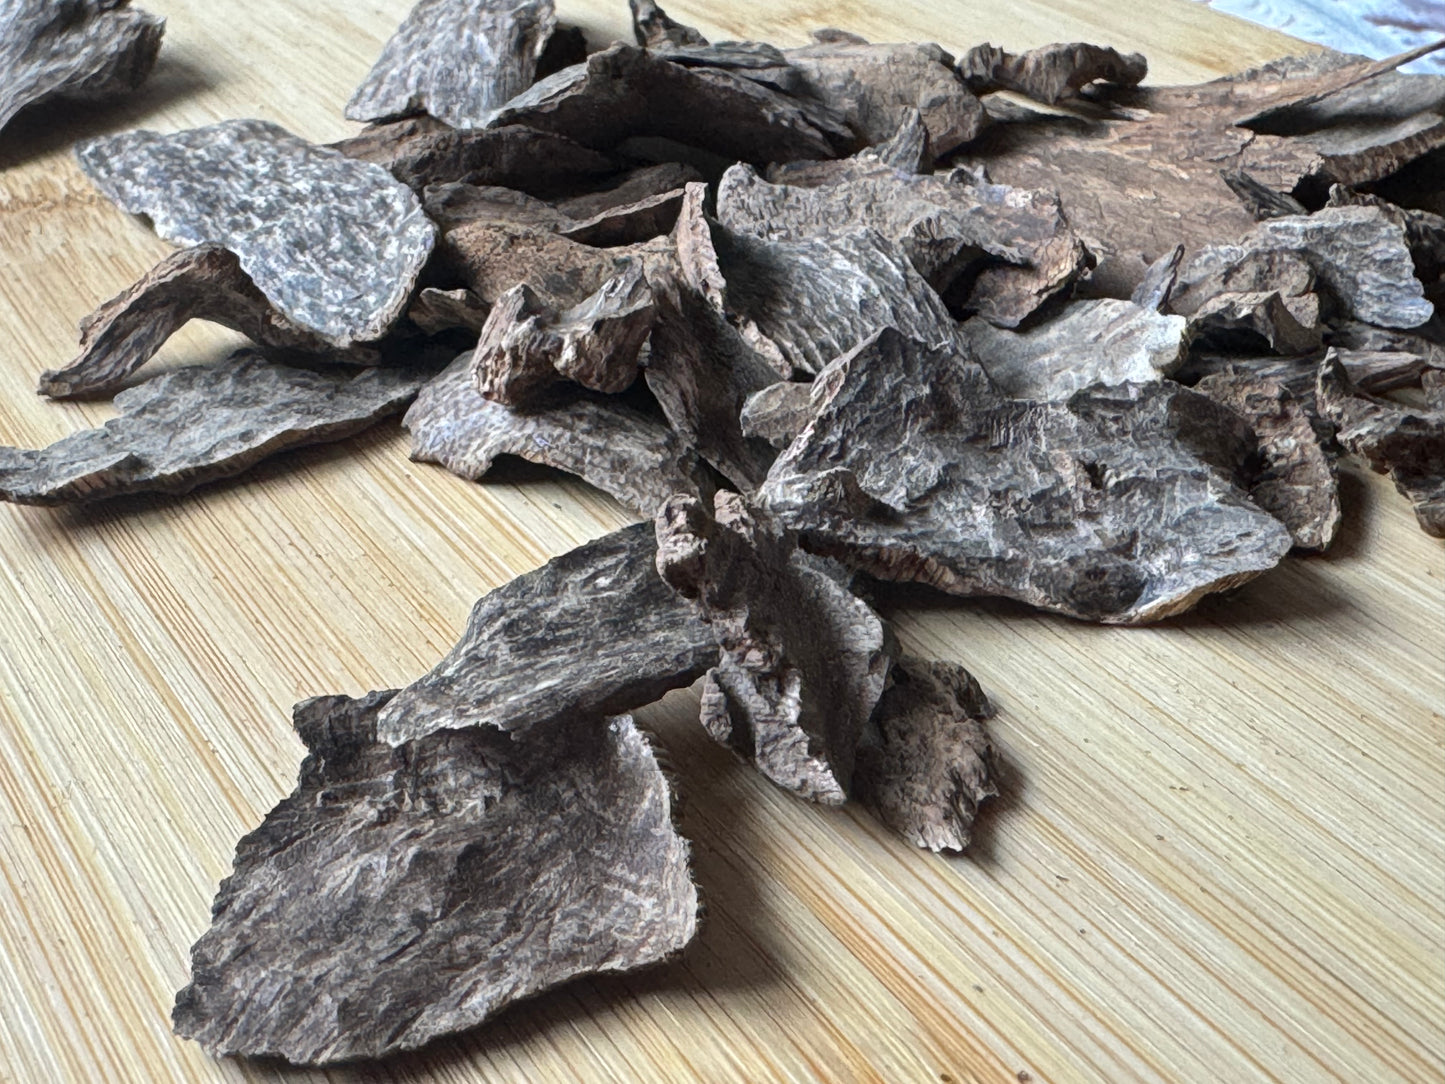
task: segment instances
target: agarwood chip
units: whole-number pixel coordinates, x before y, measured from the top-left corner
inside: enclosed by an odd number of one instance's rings
[[[1192,314],[1189,320],[1188,338],[1197,346],[1225,349],[1242,341],[1251,346],[1253,339],[1262,339],[1270,349],[1282,354],[1300,354],[1316,349],[1322,340],[1317,294],[1299,296],[1285,295],[1276,290],[1251,293],[1239,292],[1224,293],[1208,300]]]
[[[559,231],[573,223],[573,219],[546,201],[518,190],[496,185],[479,185],[466,182],[449,182],[427,186],[422,193],[423,206],[427,214],[445,234],[461,226],[475,222],[488,223],[501,222],[533,228]]]
[[[977,317],[961,325],[961,334],[997,389],[1014,399],[1063,400],[1092,385],[1153,382],[1176,371],[1184,361],[1187,320],[1126,301],[1101,299],[1070,302],[1051,318],[1022,332],[1000,329]]]
[[[393,697],[382,691],[359,699],[324,697],[297,704],[294,723],[308,750],[295,790],[238,844],[233,873],[219,886],[211,928],[192,949],[192,983],[178,994],[173,1016],[177,1034],[198,1040],[212,1055],[275,1056],[297,1064],[323,1064],[414,1049],[442,1035],[473,1027],[511,1003],[584,974],[629,971],[680,952],[696,932],[699,898],[689,870],[689,845],[675,830],[670,786],[646,737],[626,717],[571,716],[518,738],[487,727],[445,731],[397,749],[377,739],[377,715]]]
[[[1194,387],[1199,392],[1232,409],[1249,421],[1258,436],[1263,466],[1250,485],[1251,500],[1285,524],[1297,549],[1324,552],[1333,540],[1342,518],[1334,459],[1322,445],[1307,405],[1290,391],[1285,382],[1246,368],[1231,368],[1201,379]]]
[[[462,638],[433,670],[404,689],[381,711],[376,728],[379,738],[396,746],[442,729],[483,728],[525,734],[555,721],[624,711],[656,701],[669,690],[689,685],[717,661],[717,645],[710,627],[660,579],[655,563],[657,544],[651,523],[639,523],[584,545],[486,594],[474,607]]]
[[[381,367],[336,373],[303,370],[272,363],[254,351],[244,350],[218,365],[189,367],[164,373],[119,393],[113,401],[121,414],[100,428],[74,433],[39,451],[0,447],[0,499],[27,504],[54,504],[101,499],[141,492],[183,493],[203,483],[235,475],[268,456],[290,448],[342,439],[404,409],[430,374],[411,368]]]
[[[421,290],[407,312],[408,318],[427,335],[436,335],[451,330],[459,330],[479,334],[491,309],[473,292],[464,288],[449,290],[428,287]]]
[[[667,162],[635,168],[609,179],[596,189],[556,201],[555,208],[575,221],[583,221],[601,216],[608,212],[638,204],[656,196],[669,195],[690,183],[703,181],[703,176],[696,168],[680,162]]]
[[[1161,313],[1170,311],[1172,298],[1184,252],[1184,245],[1178,245],[1172,251],[1165,254],[1148,267],[1129,298],[1135,304]]]
[[[846,179],[806,187],[766,182],[748,165],[735,165],[722,177],[717,196],[718,220],[730,230],[773,241],[794,241],[871,227],[899,245],[917,270],[939,294],[945,294],[959,273],[986,255],[1009,267],[992,266],[973,278],[965,304],[1000,325],[1016,326],[1048,298],[1068,286],[1091,266],[1089,254],[1062,216],[1057,198],[1049,193],[1024,191],[989,183],[964,170],[932,175],[906,175],[880,163],[870,170],[856,169]]]
[[[611,148],[632,136],[659,136],[706,148],[735,160],[761,162],[832,157],[853,138],[843,123],[815,104],[784,93],[726,67],[681,65],[636,47],[619,43],[535,84],[496,113],[492,125],[519,124],[561,134],[589,146]]]
[[[1304,405],[1325,443],[1334,444],[1334,426],[1320,420],[1315,404],[1316,378],[1326,351],[1321,350],[1310,354],[1290,357],[1269,356],[1245,357],[1240,355],[1200,353],[1192,354],[1175,377],[1182,383],[1195,386],[1206,377],[1234,369],[1247,372],[1252,379],[1279,383]],[[1434,356],[1424,355],[1408,350],[1358,350],[1330,348],[1345,370],[1353,386],[1362,391],[1378,394],[1405,388],[1419,387],[1427,370],[1445,368],[1445,350]]]
[[[1445,278],[1445,217],[1425,210],[1400,207],[1376,195],[1355,191],[1339,184],[1331,188],[1328,206],[1370,206],[1378,208],[1389,220],[1402,228],[1415,266],[1416,275],[1429,292]]]
[[[635,37],[640,46],[651,47],[666,45],[681,46],[707,45],[707,39],[694,28],[678,23],[667,15],[653,0],[629,0]]]
[[[927,149],[927,132],[917,109],[909,109],[895,134],[886,141],[866,147],[849,158],[769,164],[763,175],[769,183],[803,186],[845,182],[859,176],[871,175],[881,167],[910,175],[926,173],[933,161]]]
[[[854,782],[856,796],[875,811],[881,821],[916,845],[934,851],[967,849],[980,803],[997,795],[993,748],[981,723],[995,714],[992,706],[972,675],[960,665],[906,656],[893,663],[889,687],[883,692],[857,753]]]
[[[1445,334],[1441,331],[1442,315],[1438,310],[1430,324],[1415,331],[1381,328],[1357,321],[1337,320],[1332,323],[1331,342],[1340,349],[1342,359],[1345,351],[1374,352],[1399,352],[1417,355],[1436,367],[1445,368]],[[1364,390],[1375,391],[1382,390],[1361,384]],[[1351,369],[1352,379],[1359,383]]]
[[[1434,537],[1445,537],[1445,398],[1441,370],[1428,370],[1422,378],[1431,404],[1424,408],[1410,407],[1363,393],[1353,386],[1343,365],[1332,350],[1322,362],[1317,376],[1316,401],[1320,412],[1336,425],[1338,442],[1367,463],[1375,472],[1389,474],[1397,489],[1411,501],[1422,530]]]
[[[675,225],[684,201],[684,187],[649,196],[630,204],[608,208],[588,218],[563,227],[560,232],[565,236],[581,243],[599,247],[619,246],[641,242],[668,233]]]
[[[559,395],[523,414],[482,397],[472,377],[471,355],[465,354],[424,387],[402,421],[411,434],[413,460],[437,463],[465,479],[481,480],[499,455],[512,455],[579,476],[639,514],[650,517],[667,498],[676,493],[698,494],[703,471],[694,449],[660,419],[621,398],[577,392]]]
[[[161,237],[186,245],[216,243],[234,252],[247,274],[281,314],[300,327],[310,329],[338,347],[379,339],[401,315],[437,235],[415,195],[378,167],[311,144],[266,121],[237,120],[168,135],[139,130],[81,143],[76,152],[84,172],[108,198],[130,213],[149,215]]]
[[[747,397],[740,415],[741,430],[745,436],[761,438],[779,450],[787,447],[803,429],[812,416],[811,398],[814,384],[806,382],[783,381],[762,388]]]
[[[848,796],[857,745],[883,689],[893,647],[881,618],[849,589],[850,575],[838,564],[797,551],[795,538],[762,512],[748,508],[737,494],[719,490],[712,514],[700,499],[678,496],[657,513],[658,570],[667,583],[695,605],[722,647],[716,665],[706,675],[702,697],[702,723],[713,737],[736,750],[776,783],[814,801],[840,805]]]
[[[565,379],[601,393],[618,393],[632,385],[639,372],[639,353],[652,328],[656,313],[652,292],[645,280],[642,264],[634,260],[579,304],[560,311],[551,308],[523,282],[502,296],[492,308],[474,353],[474,374],[483,397],[513,407],[525,407],[538,402],[553,384]]]
[[[81,320],[80,355],[64,369],[43,372],[38,391],[54,398],[112,393],[124,386],[124,380],[150,360],[172,334],[193,318],[211,321],[239,332],[269,351],[358,364],[376,364],[377,351],[358,346],[342,352],[315,333],[296,326],[278,312],[243,271],[236,256],[220,246],[205,244],[171,253],[133,285]]]
[[[1136,85],[1144,79],[1148,70],[1146,58],[1138,53],[1122,54],[1112,48],[1083,43],[1056,43],[1015,55],[986,43],[972,49],[959,61],[958,70],[966,85],[977,95],[1002,90],[1011,90],[1047,104],[1055,104],[1097,80],[1126,87]]]
[[[1309,213],[1307,208],[1292,196],[1272,189],[1244,170],[1224,170],[1221,175],[1225,182],[1241,201],[1256,220]]]
[[[541,55],[557,24],[552,0],[419,0],[383,48],[381,55],[345,107],[345,115],[352,120],[371,121],[425,112],[457,128],[482,128],[493,111],[532,84]]]
[[[122,97],[140,87],[155,65],[166,21],[129,5],[129,0],[72,0],[63,4],[48,0],[9,0],[0,11],[0,131],[25,106],[51,98],[79,101],[101,101]]]
[[[975,138],[987,119],[982,106],[952,69],[953,58],[934,43],[871,44],[857,40],[831,39],[784,51],[787,61],[804,75],[804,86],[810,93],[837,111],[863,145],[879,144],[892,138],[914,109],[919,114],[927,134],[927,154],[939,158]]]
[[[1168,381],[1085,390],[1064,404],[1010,400],[994,389],[981,366],[944,348],[923,346],[889,329],[863,343],[820,374],[817,413],[805,432],[778,458],[758,499],[801,536],[805,546],[883,579],[920,581],[958,595],[1002,595],[1073,616],[1113,623],[1142,623],[1185,611],[1205,594],[1240,584],[1279,562],[1292,543],[1284,526],[1249,502],[1232,477],[1253,452],[1255,437],[1241,418],[1197,393]]]
[[[1380,60],[1328,50],[1300,57],[1282,59],[1258,69],[1290,75],[1290,81],[1282,93],[1261,95],[1260,110],[1239,120],[1240,124],[1261,132],[1281,134],[1313,132],[1342,120],[1383,117],[1390,120],[1445,105],[1445,81],[1436,77],[1402,76],[1394,70],[1445,46],[1444,39]]]

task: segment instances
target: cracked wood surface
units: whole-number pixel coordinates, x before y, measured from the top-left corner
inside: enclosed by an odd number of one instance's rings
[[[682,962],[633,978],[581,982],[505,1015],[479,1032],[387,1065],[392,1081],[940,1081],[1160,1081],[1411,1081],[1439,1077],[1445,1057],[1442,992],[1445,757],[1445,560],[1388,479],[1345,466],[1343,532],[1328,557],[1295,561],[1181,620],[1146,629],[1102,629],[1001,604],[969,604],[911,592],[879,605],[897,624],[907,653],[965,664],[1000,711],[989,724],[1007,796],[983,808],[970,857],[929,858],[859,807],[822,811],[779,790],[701,732],[695,691],[638,714],[683,780],[682,820],[708,916]],[[177,500],[137,499],[91,513],[0,507],[0,1078],[24,1081],[372,1081],[363,1067],[314,1074],[218,1060],[169,1034],[169,1009],[237,840],[292,788],[303,749],[288,723],[291,703],[308,696],[404,685],[430,669],[455,640],[480,594],[631,518],[595,490],[534,468],[503,469],[484,487],[408,459],[405,433],[381,428],[340,448],[290,453],[239,482]],[[153,80],[114,109],[16,117],[0,153],[0,305],[0,441],[34,447],[112,416],[107,403],[48,403],[33,394],[37,376],[74,358],[77,320],[152,268],[168,247],[94,194],[68,156],[71,141],[136,125],[172,130],[254,112],[318,142],[354,133],[340,109],[410,5],[262,0],[219,17],[201,0],[146,0],[169,24]],[[727,10],[692,2],[664,6],[714,39],[762,38],[795,47],[820,18],[878,41],[935,40],[957,55],[986,40],[1014,51],[1058,41],[1092,41],[1147,55],[1154,82],[1190,82],[1291,51],[1288,40],[1182,0],[1155,4],[1147,21],[1125,0],[863,5],[831,9],[748,0]],[[240,339],[193,321],[161,349],[155,367],[224,357]],[[626,3],[560,3],[558,14],[602,38],[631,39]]]

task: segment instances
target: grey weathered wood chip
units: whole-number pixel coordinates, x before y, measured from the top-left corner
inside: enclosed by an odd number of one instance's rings
[[[707,39],[696,29],[676,22],[653,0],[629,0],[635,37],[639,45],[649,47],[666,45],[681,46],[696,46],[708,44]]]
[[[1112,48],[1083,43],[1054,43],[1017,55],[986,43],[972,49],[959,61],[958,70],[967,86],[978,95],[999,90],[1011,90],[1047,104],[1054,104],[1097,81],[1123,86],[1138,85],[1148,73],[1147,61],[1141,53],[1122,54]]]
[[[274,1056],[298,1064],[325,1064],[413,1049],[443,1035],[474,1027],[514,1002],[582,975],[633,970],[675,955],[694,937],[699,901],[689,868],[689,845],[674,829],[671,790],[649,742],[628,717],[569,716],[519,738],[488,727],[444,731],[396,749],[377,738],[377,713],[396,701],[383,691],[355,700],[337,695],[303,702],[295,710],[295,725],[308,750],[295,790],[238,844],[233,871],[216,894],[211,928],[192,949],[191,983],[177,995],[173,1017],[177,1034],[197,1040],[213,1055]]]
[[[379,339],[401,315],[437,234],[415,195],[380,168],[309,143],[264,120],[237,120],[167,135],[143,130],[90,140],[76,148],[82,169],[106,196],[128,212],[150,216],[159,235],[186,246],[212,242],[233,251],[257,287],[287,319],[339,347]]]
[[[787,447],[803,429],[812,416],[812,382],[782,381],[760,389],[747,397],[740,415],[741,430],[745,436],[763,439],[779,450]]]
[[[434,336],[453,329],[479,334],[491,308],[471,291],[465,288],[446,290],[427,286],[421,290],[407,312],[407,317],[425,334]]]

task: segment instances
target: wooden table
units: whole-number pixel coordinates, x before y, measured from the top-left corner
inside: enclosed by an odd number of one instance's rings
[[[1429,1081],[1445,1073],[1445,605],[1445,560],[1386,482],[1347,473],[1345,533],[1329,557],[1297,560],[1186,618],[1143,630],[1097,628],[1008,606],[920,596],[893,615],[911,647],[966,662],[996,699],[1006,785],[968,858],[937,858],[903,845],[861,811],[814,809],[771,786],[702,736],[691,691],[643,712],[680,771],[708,922],[681,962],[642,975],[571,985],[458,1040],[383,1065],[313,1074],[211,1058],[169,1033],[169,1009],[235,844],[292,785],[302,749],[288,726],[293,700],[407,683],[452,643],[477,595],[628,518],[597,491],[533,468],[504,469],[482,486],[409,461],[395,426],[334,446],[280,457],[242,479],[174,500],[130,500],[87,511],[0,507],[0,1080],[27,1084],[225,1080],[568,1081]],[[37,373],[72,356],[77,318],[139,276],[167,247],[92,192],[67,155],[75,138],[142,124],[167,130],[256,114],[319,141],[350,131],[339,110],[408,3],[147,1],[170,20],[161,67],[149,89],[125,108],[73,117],[53,109],[23,119],[0,137],[0,442],[35,446],[108,417],[108,404],[50,404],[32,394]],[[1054,0],[836,5],[742,0],[721,23],[714,5],[678,2],[673,13],[712,34],[798,43],[821,20],[882,40],[935,39],[955,50],[984,39],[1016,47],[1080,38],[1145,50],[1158,80],[1198,79],[1288,52],[1290,41],[1181,0]],[[235,339],[195,324],[162,352],[167,364],[219,356]],[[625,34],[624,3],[563,3],[563,12],[604,39]]]

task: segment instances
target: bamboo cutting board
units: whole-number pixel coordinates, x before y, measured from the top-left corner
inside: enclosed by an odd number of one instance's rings
[[[468,1036],[380,1065],[312,1073],[211,1058],[169,1034],[169,1009],[236,843],[293,784],[302,749],[288,725],[293,700],[402,684],[427,670],[456,637],[477,595],[628,518],[609,498],[539,469],[512,467],[480,486],[410,462],[395,426],[335,446],[282,456],[241,479],[174,500],[133,499],[86,511],[0,507],[0,1080],[8,1082],[295,1081],[1433,1081],[1445,1076],[1445,563],[1388,483],[1347,473],[1348,526],[1329,558],[1297,560],[1186,617],[1143,630],[1093,627],[997,603],[967,603],[919,593],[892,615],[911,649],[965,662],[994,697],[1006,795],[988,811],[972,854],[951,860],[912,850],[859,811],[813,808],[772,787],[702,736],[691,691],[641,713],[679,772],[707,921],[681,961],[641,975],[578,983],[516,1009]],[[319,141],[351,132],[339,111],[408,3],[147,1],[170,20],[160,70],[140,98],[108,113],[26,115],[0,137],[0,442],[34,446],[109,417],[108,404],[50,404],[32,394],[36,375],[72,356],[77,319],[140,275],[167,247],[92,192],[67,155],[76,138],[137,125],[171,129],[258,115]],[[712,35],[800,43],[811,26],[836,24],[878,40],[936,39],[955,50],[984,39],[1012,47],[1087,39],[1145,51],[1157,80],[1196,80],[1289,52],[1292,42],[1181,0],[1022,0],[1007,4],[736,2],[722,12],[693,1],[672,11]],[[603,38],[625,35],[625,3],[563,0],[561,13]],[[235,339],[195,324],[162,352],[167,364],[219,357]]]

